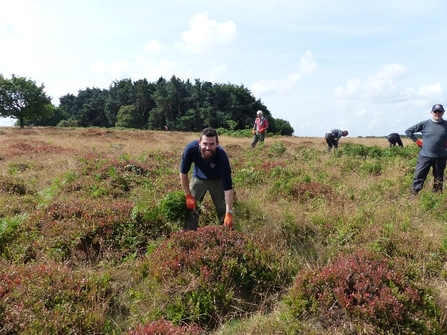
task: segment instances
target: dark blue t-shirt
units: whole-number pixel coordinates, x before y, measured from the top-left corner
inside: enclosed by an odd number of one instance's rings
[[[195,140],[187,144],[183,153],[180,168],[180,172],[187,175],[193,163],[194,163],[193,176],[200,179],[208,180],[221,178],[223,184],[224,190],[230,190],[233,188],[232,184],[231,169],[228,156],[223,148],[218,145],[216,148],[216,153],[214,157],[211,161],[206,161],[201,157],[199,141]]]

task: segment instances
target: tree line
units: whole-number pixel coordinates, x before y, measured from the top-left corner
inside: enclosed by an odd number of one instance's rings
[[[44,93],[44,85],[37,86],[33,80],[12,75],[11,79],[6,79],[0,73],[0,117],[12,117],[17,119],[17,125],[21,127],[32,124],[38,126],[98,127],[113,127],[158,130],[167,128],[171,130],[193,132],[201,131],[205,126],[235,130],[242,130],[252,127],[257,110],[262,110],[269,123],[269,131],[280,135],[292,135],[294,130],[288,121],[274,118],[260,99],[256,99],[250,90],[243,85],[213,83],[196,79],[193,84],[190,80],[183,81],[173,75],[169,81],[161,77],[155,83],[144,79],[137,80],[125,79],[113,81],[108,89],[92,88],[80,89],[77,95],[67,94],[59,98],[60,106],[52,106],[50,97]]]

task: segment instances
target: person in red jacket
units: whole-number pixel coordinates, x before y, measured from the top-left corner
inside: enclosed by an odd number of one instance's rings
[[[266,132],[268,128],[268,122],[266,118],[263,115],[261,110],[258,110],[257,113],[257,117],[256,117],[252,131],[253,135],[254,135],[253,140],[251,146],[254,148],[258,141],[259,142],[263,143],[265,139]]]

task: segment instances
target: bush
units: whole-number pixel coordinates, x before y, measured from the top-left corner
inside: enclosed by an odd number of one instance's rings
[[[296,278],[296,282],[285,300],[293,315],[298,317],[310,314],[317,315],[324,326],[328,329],[335,326],[339,326],[348,319],[359,322],[366,322],[370,324],[376,329],[394,333],[404,333],[418,330],[417,333],[430,333],[440,331],[432,312],[432,306],[425,302],[423,295],[413,286],[408,283],[401,272],[394,270],[391,263],[388,259],[379,259],[374,255],[360,250],[353,254],[340,256],[332,263],[321,269],[311,270],[302,273]],[[433,320],[422,320],[428,316],[432,316]]]
[[[274,295],[289,278],[283,271],[278,256],[270,249],[258,244],[235,231],[228,231],[219,226],[209,226],[193,231],[173,234],[170,239],[165,241],[156,251],[149,256],[147,268],[151,277],[159,283],[152,289],[164,293],[157,302],[159,315],[177,324],[184,322],[198,325],[204,328],[210,329],[214,328],[226,319],[243,316],[262,307],[268,297]]]
[[[175,222],[182,221],[185,219],[187,212],[185,201],[185,194],[180,191],[176,191],[167,194],[161,201],[159,205],[160,213],[162,215],[169,221],[173,221]]]
[[[91,199],[83,200],[78,200],[54,202],[29,216],[21,227],[23,242],[28,244],[30,248],[34,249],[33,254],[36,259],[50,257],[56,260],[87,264],[95,264],[102,261],[119,261],[134,253],[144,253],[149,242],[163,234],[162,224],[157,218],[147,219],[141,215],[133,215],[134,202],[124,199],[115,199],[107,201],[100,199]],[[17,253],[12,250],[8,250],[9,257],[17,257]]]
[[[54,263],[41,264],[32,263],[21,266],[8,266],[4,264],[0,264],[3,270],[0,276],[0,331],[3,334],[99,334],[103,331],[109,309],[109,303],[113,296],[110,284],[110,277],[104,274],[74,272],[68,267]]]

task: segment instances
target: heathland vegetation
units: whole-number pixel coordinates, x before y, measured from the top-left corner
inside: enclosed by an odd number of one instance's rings
[[[423,191],[416,197],[409,192],[419,148],[404,137],[404,148],[389,148],[385,138],[343,138],[338,151],[328,154],[324,138],[267,136],[265,144],[252,148],[249,130],[241,130],[238,137],[221,134],[220,142],[231,158],[235,192],[235,231],[228,231],[217,225],[212,201],[207,196],[201,206],[199,231],[182,233],[180,229],[186,209],[179,179],[180,156],[186,143],[199,136],[199,132],[173,132],[108,128],[26,127],[0,128],[0,333],[5,334],[372,334],[447,334],[447,200],[445,194],[431,194],[430,176]]]

